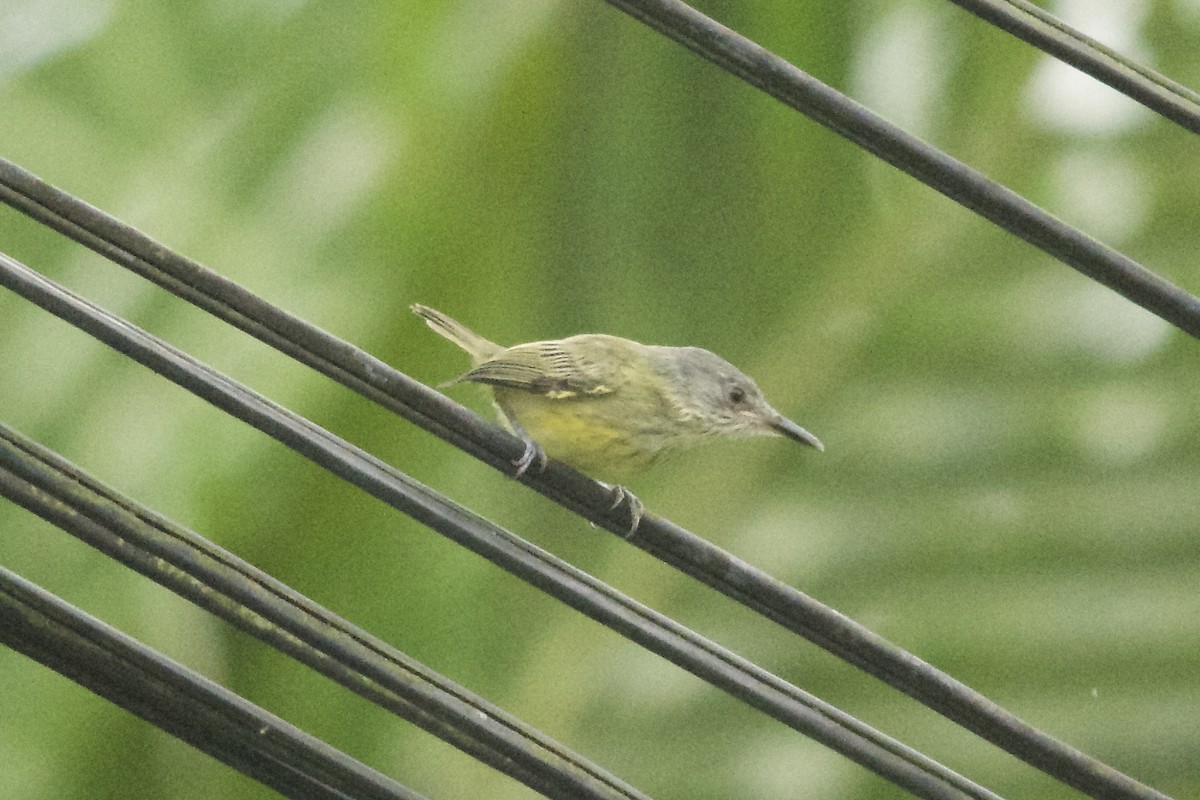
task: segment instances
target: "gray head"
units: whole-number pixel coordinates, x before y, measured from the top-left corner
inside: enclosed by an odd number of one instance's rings
[[[760,389],[753,380],[724,359],[702,348],[690,347],[654,347],[652,357],[655,371],[668,382],[676,396],[675,401],[683,422],[691,424],[699,433],[737,436],[782,435],[821,451],[825,449],[818,438],[776,411],[767,403]]]

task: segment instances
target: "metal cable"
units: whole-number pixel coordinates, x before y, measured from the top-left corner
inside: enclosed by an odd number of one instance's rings
[[[1091,76],[1194,133],[1200,133],[1200,95],[1190,89],[1096,41],[1025,0],[949,0],[955,4],[986,21]]]
[[[0,566],[0,641],[234,768],[294,800],[422,800],[422,796],[357,761],[185,667],[161,655],[105,623],[83,613],[43,589]]]
[[[359,349],[266,302],[231,281],[182,256],[88,204],[41,181],[15,165],[0,159],[0,200],[241,329],[507,473],[524,449],[523,443],[482,418]],[[649,553],[891,685],[1053,777],[1095,796],[1128,798],[1165,797],[1098,760],[1042,732],[969,687],[816,600],[657,515],[646,514],[631,542]],[[627,534],[628,516],[611,508],[610,490],[564,465],[552,461],[544,472],[527,471],[519,480],[618,536]]]
[[[104,553],[310,667],[370,701],[401,716],[483,762],[551,798],[601,800],[650,800],[646,795],[480,698],[207,540],[119,494],[35,442],[0,423],[0,494],[56,525]]]
[[[927,798],[997,798],[992,793],[675,622],[440,495],[401,472],[141,330],[63,288],[7,256],[0,253],[0,284],[10,289],[237,418],[253,426],[330,471],[613,630],[915,794]]]
[[[932,147],[752,41],[677,0],[603,0],[933,188],[971,210],[1196,337],[1200,337],[1200,300],[1127,256],[1073,228],[1011,190],[942,151]]]

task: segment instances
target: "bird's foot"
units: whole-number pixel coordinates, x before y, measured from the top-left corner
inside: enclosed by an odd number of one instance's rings
[[[609,488],[612,501],[609,510],[615,510],[624,502],[628,503],[630,515],[630,527],[624,538],[629,539],[636,533],[645,510],[645,505],[640,499],[625,487],[620,485],[612,485],[604,484]]]
[[[519,478],[527,472],[532,464],[536,461],[538,465],[537,475],[545,470],[549,459],[543,448],[530,438],[524,438],[525,450],[519,458],[511,463],[517,468],[513,478]]]

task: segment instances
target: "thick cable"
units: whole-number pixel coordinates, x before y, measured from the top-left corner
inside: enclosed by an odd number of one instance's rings
[[[350,344],[270,304],[222,276],[160,244],[135,229],[0,158],[0,200],[263,341],[507,473],[524,450],[524,443],[459,405]],[[1162,797],[1135,780],[1092,757],[1040,731],[976,691],[831,608],[657,515],[646,514],[631,542],[647,552],[871,674],[1053,777],[1094,796],[1129,798]],[[620,509],[612,510],[610,489],[553,460],[542,474],[530,469],[519,480],[606,530],[625,537],[630,520]]]
[[[1089,37],[1026,0],[949,0],[956,5],[1033,46],[1087,74],[1194,133],[1200,133],[1200,94]]]
[[[766,671],[449,500],[352,445],[205,366],[175,348],[68,291],[6,255],[0,254],[0,284],[10,289],[228,413],[267,434],[335,474],[622,635],[915,794],[925,798],[986,798],[996,800],[996,795]]]
[[[470,755],[547,796],[561,800],[650,800],[647,796],[490,703],[440,675],[197,534],[124,497],[35,442],[0,423],[0,494],[194,603],[310,667],[370,701],[410,721]]]
[[[282,794],[296,800],[423,800],[418,794],[106,624],[86,614],[8,570],[0,566],[0,641]],[[94,794],[105,794],[99,786]]]
[[[1001,184],[903,130],[752,41],[677,0],[603,0],[654,29],[985,218],[1141,306],[1193,336],[1200,337],[1200,300],[1127,256],[1077,230]]]

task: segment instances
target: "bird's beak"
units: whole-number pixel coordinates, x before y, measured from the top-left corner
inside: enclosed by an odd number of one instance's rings
[[[822,452],[824,452],[824,445],[817,437],[795,423],[781,415],[777,414],[768,424],[775,432]]]

